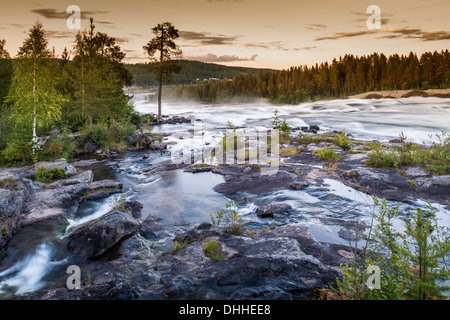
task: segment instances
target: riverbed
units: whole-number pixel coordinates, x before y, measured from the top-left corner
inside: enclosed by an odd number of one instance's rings
[[[200,123],[207,129],[209,137],[220,137],[228,121],[237,127],[254,128],[270,128],[273,112],[277,109],[291,127],[318,125],[322,131],[343,130],[355,139],[388,141],[397,138],[401,131],[409,141],[428,144],[436,140],[436,134],[449,130],[450,116],[450,99],[413,97],[415,98],[370,100],[354,99],[320,101],[293,106],[275,106],[263,101],[247,104],[218,105],[187,103],[168,103],[163,105],[163,114],[168,115],[179,115],[192,119],[192,124],[164,125],[153,128],[154,132],[163,134],[170,143],[167,150],[148,152],[148,157],[143,158],[143,152],[128,152],[114,166],[93,168],[95,177],[108,178],[122,182],[124,186],[123,196],[128,200],[136,200],[143,204],[142,218],[156,216],[169,232],[168,236],[155,246],[155,250],[170,251],[173,247],[173,238],[177,232],[184,231],[196,224],[212,221],[210,215],[222,209],[229,200],[235,201],[246,228],[254,229],[269,228],[294,223],[307,226],[310,233],[318,241],[355,245],[353,241],[340,237],[339,226],[332,223],[333,219],[353,221],[369,224],[374,207],[370,196],[333,179],[324,179],[320,185],[312,184],[301,190],[280,190],[259,194],[242,193],[226,196],[215,191],[213,187],[224,182],[224,176],[210,172],[191,173],[180,170],[164,171],[149,175],[144,174],[144,170],[172,160],[171,151],[187,141],[181,135]],[[0,298],[7,298],[45,288],[57,288],[65,285],[67,266],[75,264],[86,270],[94,269],[97,262],[82,259],[69,253],[63,243],[67,236],[82,225],[107,213],[113,206],[118,196],[114,195],[104,199],[87,202],[71,217],[28,226],[17,233],[9,243],[8,254],[0,263]],[[256,208],[264,204],[288,203],[291,208],[288,214],[280,215],[273,219],[261,219],[255,213]],[[134,95],[135,109],[141,113],[156,113],[157,105],[146,98],[147,94],[138,93]],[[410,203],[390,201],[390,205],[400,205],[401,219],[416,211],[417,207],[427,208],[427,203],[420,198]],[[450,227],[450,212],[442,204],[432,203],[443,225]],[[402,230],[402,222],[399,218],[394,225]]]

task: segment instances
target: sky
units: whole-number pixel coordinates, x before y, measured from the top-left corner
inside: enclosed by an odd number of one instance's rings
[[[162,0],[0,0],[0,39],[6,39],[6,48],[11,56],[15,56],[33,24],[38,20],[44,25],[50,46],[55,48],[56,54],[60,55],[65,47],[72,49],[76,30],[69,29],[67,22],[73,13],[67,13],[67,8],[73,4],[81,8],[81,30],[87,29],[90,17],[94,18],[97,30],[115,38],[126,54],[125,63],[148,62],[142,47],[153,37],[151,29],[159,23],[170,22],[179,30],[180,37],[177,42],[183,52],[183,58],[232,66],[240,66],[260,68],[284,69],[294,66],[319,64],[347,54],[362,56],[376,52],[387,54],[407,54],[412,51],[418,54],[429,51],[450,49],[450,0],[314,0]],[[373,11],[367,11],[372,4],[379,8],[379,15]]]

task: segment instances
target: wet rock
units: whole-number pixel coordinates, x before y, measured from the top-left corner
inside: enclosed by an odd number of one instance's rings
[[[120,242],[125,238],[133,234],[139,229],[140,225],[134,216],[140,216],[140,210],[137,212],[122,211],[115,209],[105,215],[85,225],[71,234],[67,245],[69,250],[83,257],[90,259],[95,259],[102,255],[109,249]],[[130,204],[131,207],[136,208],[140,208],[135,204]]]
[[[165,256],[159,260],[157,266],[161,273],[161,279],[165,286],[165,297],[169,299],[186,299],[192,296],[202,300],[211,297],[222,299],[303,299],[314,288],[324,288],[335,284],[336,278],[340,275],[337,268],[341,262],[349,260],[338,253],[339,250],[351,250],[345,246],[321,244],[314,240],[307,231],[307,227],[295,225],[288,225],[266,232],[258,232],[252,237],[233,236],[228,234],[224,234],[213,236],[226,254],[217,262],[207,256],[204,250],[205,238],[200,238],[173,254]],[[314,256],[309,253],[313,252]]]
[[[256,210],[258,216],[262,218],[273,218],[275,213],[279,213],[284,212],[292,208],[289,204],[282,203],[278,203],[280,204],[272,204],[261,206]]]
[[[123,184],[121,182],[117,182],[112,180],[103,180],[99,181],[95,181],[87,186],[84,195],[86,200],[95,200],[99,199],[104,198],[112,194],[121,193],[123,188]]]
[[[298,190],[307,187],[308,183],[301,177],[293,173],[291,173],[281,169],[277,170],[274,174],[262,175],[259,173],[252,176],[244,176],[243,171],[245,168],[233,166],[229,166],[212,171],[214,172],[225,175],[226,182],[213,187],[216,191],[225,194],[234,194],[240,192],[245,192],[253,194],[258,194],[266,192],[288,188]]]
[[[49,172],[50,171],[54,168],[60,168],[65,170],[65,174],[68,175],[76,175],[77,173],[77,169],[72,165],[68,163],[66,159],[62,158],[57,160],[53,162],[40,162],[35,164],[35,169],[42,167],[46,168]]]
[[[154,141],[154,139],[139,131],[137,131],[128,136],[127,141],[128,145],[131,146],[135,147],[138,149],[147,149],[151,147]]]
[[[156,141],[152,143],[149,147],[150,149],[155,151],[162,150],[163,150],[167,149],[168,144],[163,142],[158,142]]]
[[[213,170],[214,168],[214,166],[204,165],[192,165],[194,166],[190,166],[184,169],[185,172],[195,173],[204,172],[209,172]]]

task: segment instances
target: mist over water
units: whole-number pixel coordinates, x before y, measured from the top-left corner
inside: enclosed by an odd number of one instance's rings
[[[277,109],[291,127],[317,125],[323,130],[344,130],[349,134],[358,139],[387,141],[398,137],[401,131],[412,142],[427,144],[436,139],[429,136],[450,131],[450,99],[436,98],[411,97],[398,99],[348,99],[328,100],[305,103],[298,105],[284,105],[278,106],[265,102],[234,104],[204,104],[191,102],[169,103],[163,103],[163,115],[180,115],[191,118],[192,120],[201,119],[205,127],[224,127],[229,120],[236,126],[240,127],[271,126],[273,112]],[[157,113],[157,103],[149,101],[147,93],[134,94],[135,110],[141,113]],[[164,125],[160,130],[165,131]]]

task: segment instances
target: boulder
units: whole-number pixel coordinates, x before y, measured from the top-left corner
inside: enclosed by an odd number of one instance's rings
[[[89,141],[90,142],[86,142],[83,149],[85,153],[87,153],[92,154],[97,152],[100,148],[100,146],[94,143]]]
[[[290,188],[296,190],[302,189],[308,186],[308,183],[301,177],[293,173],[280,169],[273,174],[265,175],[261,175],[260,173],[248,176],[243,175],[243,171],[247,168],[242,166],[229,166],[213,170],[213,172],[225,175],[226,182],[213,187],[216,191],[225,194],[232,194],[240,192],[244,192],[252,194],[258,194],[266,192]]]
[[[292,208],[289,204],[282,203],[278,203],[280,204],[272,204],[261,206],[256,210],[258,216],[262,218],[273,218],[275,213],[279,213],[284,212]]]
[[[68,163],[66,159],[62,158],[57,160],[53,162],[40,162],[35,164],[35,169],[42,167],[46,168],[49,171],[56,167],[56,168],[60,168],[65,170],[65,174],[68,175],[76,175],[77,173],[77,169],[72,165]]]
[[[54,182],[49,185],[50,188],[55,188],[63,186],[72,185],[83,183],[84,183],[88,184],[92,182],[94,178],[94,173],[90,170],[88,170],[81,173],[71,177],[67,179],[59,180]]]
[[[83,257],[90,259],[95,259],[99,257],[109,249],[134,233],[140,228],[140,224],[135,217],[140,216],[141,206],[135,203],[126,203],[125,207],[137,209],[137,211],[122,211],[115,209],[103,216],[85,225],[71,234],[67,245],[69,250]]]

